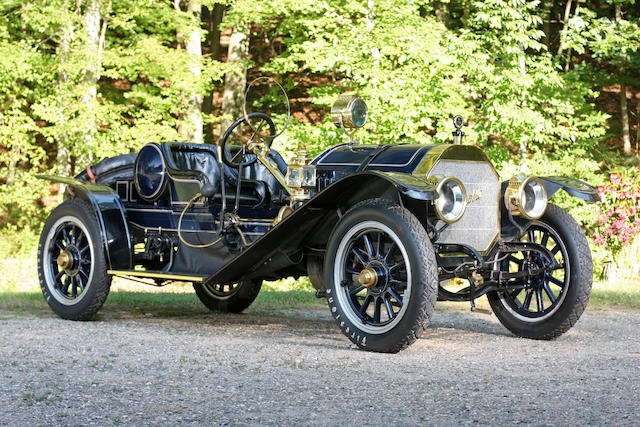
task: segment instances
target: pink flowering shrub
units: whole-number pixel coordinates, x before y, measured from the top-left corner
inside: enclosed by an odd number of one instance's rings
[[[610,174],[609,182],[597,188],[599,194],[603,202],[600,209],[600,214],[594,228],[591,232],[592,239],[599,245],[607,249],[614,255],[624,247],[630,244],[634,237],[640,233],[640,176],[636,169],[629,169],[624,171]]]

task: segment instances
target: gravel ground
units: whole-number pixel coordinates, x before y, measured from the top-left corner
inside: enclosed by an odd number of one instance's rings
[[[587,312],[575,327],[556,341],[542,342],[520,339],[509,334],[493,316],[463,312],[437,312],[426,336],[398,355],[372,354],[355,349],[325,314],[301,313],[279,316],[213,314],[193,317],[131,317],[103,314],[101,320],[81,323],[46,317],[0,314],[0,425],[140,425],[210,424],[255,425],[434,424],[440,425],[483,424],[585,425],[590,424],[640,425],[640,314]]]

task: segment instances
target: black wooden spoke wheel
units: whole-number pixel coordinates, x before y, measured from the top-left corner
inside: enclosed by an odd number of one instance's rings
[[[222,284],[214,284],[194,283],[194,289],[201,302],[208,308],[214,311],[238,313],[243,311],[251,305],[257,296],[262,286],[262,280],[246,280],[238,283],[221,285]]]
[[[243,123],[248,125],[246,127],[250,135],[238,135],[243,140],[243,144],[247,142],[245,139],[251,139],[255,142],[259,142],[259,138],[264,139],[261,143],[265,145],[267,152],[276,134],[275,124],[267,114],[255,112],[247,115],[240,118],[230,125],[224,134],[221,140],[221,144],[223,161],[227,166],[237,169],[241,166],[247,166],[257,162],[257,157],[253,154],[248,152],[244,144],[236,153],[231,153],[227,144],[232,134],[237,133]],[[269,138],[262,138],[264,125],[268,127],[269,134]],[[247,123],[249,119],[253,123]]]
[[[104,249],[97,221],[92,208],[86,201],[70,200],[57,207],[48,218],[41,234],[38,251],[38,273],[43,294],[53,311],[62,318],[74,320],[86,320],[91,318],[103,304],[108,295],[111,279],[107,274]]]
[[[549,250],[555,258],[557,266],[550,266],[539,253],[531,251],[525,251],[510,255],[499,263],[500,270],[510,272],[539,271],[539,273],[509,282],[509,290],[488,293],[488,298],[493,311],[504,326],[519,336],[537,339],[552,339],[562,334],[577,322],[588,302],[592,283],[592,262],[589,246],[583,233],[573,218],[562,209],[554,205],[549,205],[545,214],[540,220],[529,222],[526,226],[526,231],[521,240],[540,244]]]
[[[374,199],[359,203],[344,215],[332,233],[328,247],[325,263],[328,302],[333,315],[345,335],[361,348],[382,352],[397,352],[409,345],[419,337],[427,326],[435,304],[438,283],[435,258],[430,241],[419,221],[406,209],[383,200]]]

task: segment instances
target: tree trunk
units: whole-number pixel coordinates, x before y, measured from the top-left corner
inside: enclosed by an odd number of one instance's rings
[[[209,11],[203,15],[205,28],[208,28],[207,41],[209,49],[209,53],[212,59],[220,61],[221,47],[220,41],[221,37],[220,25],[222,21],[225,9],[223,4],[217,3],[211,8],[203,7],[203,10]],[[202,105],[202,112],[205,114],[211,114],[213,110],[214,89],[204,95]],[[214,145],[216,136],[214,133],[214,127],[210,123],[203,126],[203,142]]]
[[[433,4],[434,11],[436,16],[437,20],[441,22],[446,26],[448,23],[448,19],[449,17],[447,5],[448,2],[434,1]]]
[[[102,50],[102,38],[103,28],[101,24],[102,12],[102,0],[90,0],[87,5],[87,8],[83,19],[85,35],[85,51],[87,62],[84,72],[82,101],[85,106],[86,119],[85,126],[83,133],[84,143],[90,146],[95,137],[97,131],[96,120],[96,110],[95,106],[97,95],[97,83],[100,77]],[[106,26],[106,19],[104,23]]]
[[[186,51],[189,56],[188,70],[194,75],[194,81],[199,81],[201,77],[201,64],[202,54],[200,20],[201,12],[201,0],[189,0],[187,4],[187,12],[193,16],[191,23],[185,30],[186,34],[180,28],[176,30],[177,49],[181,50],[183,42]],[[183,94],[185,113],[181,116],[177,126],[178,133],[186,140],[202,144],[203,140],[202,97],[196,88],[188,93]],[[180,0],[174,0],[174,7],[177,12],[182,13]]]
[[[222,112],[225,117],[221,124],[221,129],[220,134],[222,134],[231,123],[241,115],[245,88],[246,86],[246,64],[238,65],[237,71],[227,73],[225,77],[224,89],[222,107]],[[227,62],[240,64],[248,59],[249,47],[249,27],[246,23],[235,27],[229,41]]]
[[[563,29],[567,28],[569,18],[572,4],[572,0],[568,0],[565,7],[563,23]],[[557,54],[559,57],[563,52],[564,48],[564,44],[562,40],[563,39],[561,39]]]
[[[569,48],[567,54],[567,60],[566,62],[564,72],[568,72],[570,68],[571,59],[572,55],[572,50],[573,49]],[[578,16],[580,11],[580,5],[579,0],[578,0],[575,11],[574,16]]]
[[[551,53],[551,25],[550,21],[552,16],[552,9],[546,13],[546,17],[543,21],[543,31],[545,35],[544,38],[545,44],[547,47],[547,51]]]
[[[626,93],[627,87],[625,83],[620,83],[620,105],[621,121],[622,129],[623,151],[625,155],[630,155],[632,151],[631,148],[630,135],[628,113]]]
[[[622,82],[620,84],[620,107],[622,131],[623,151],[625,155],[631,155],[631,148],[629,123],[626,92],[627,88],[626,83]],[[615,18],[618,23],[623,20],[621,5],[620,3],[615,3]]]
[[[220,60],[221,47],[220,43],[221,37],[220,25],[222,21],[225,9],[225,5],[223,4],[217,3],[213,5],[213,8],[210,13],[209,32],[209,36],[208,38],[211,56],[214,60]]]
[[[185,41],[185,48],[190,57],[189,69],[194,75],[194,81],[200,80],[201,74],[201,61],[202,55],[201,40],[200,19],[201,7],[200,0],[190,0],[188,4],[188,11],[196,17],[193,27],[189,29],[189,34]],[[188,109],[186,116],[187,125],[184,129],[183,137],[198,143],[203,143],[202,97],[196,89],[189,94],[187,99]]]
[[[74,29],[72,24],[68,23],[62,27],[62,32],[58,48],[59,68],[59,72],[57,78],[56,91],[58,104],[57,109],[58,118],[56,139],[57,145],[56,166],[58,174],[64,176],[72,176],[71,150],[66,129],[67,118],[66,113],[66,109],[68,96],[67,95],[68,77],[66,69],[74,36]]]

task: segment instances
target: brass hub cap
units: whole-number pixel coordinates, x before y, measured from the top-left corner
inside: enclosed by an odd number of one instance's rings
[[[378,276],[375,270],[371,268],[366,268],[360,272],[358,279],[361,285],[365,287],[372,287],[376,285],[378,281]]]
[[[61,252],[57,259],[57,263],[60,269],[69,270],[73,265],[73,258],[71,254],[67,251]]]

